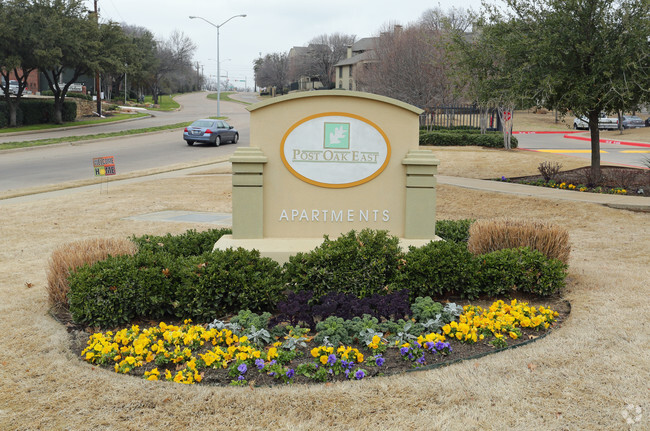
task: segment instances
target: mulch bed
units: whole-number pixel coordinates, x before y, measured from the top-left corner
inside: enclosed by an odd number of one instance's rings
[[[405,361],[401,356],[398,348],[389,348],[382,354],[386,361],[382,367],[373,366],[373,354],[364,346],[352,345],[364,354],[366,362],[361,366],[365,371],[365,378],[393,375],[414,371],[430,369],[469,359],[477,359],[488,354],[496,353],[533,342],[551,333],[565,322],[571,311],[570,303],[560,297],[541,298],[523,294],[505,298],[494,298],[470,301],[450,297],[447,300],[464,306],[470,304],[488,308],[495,300],[502,299],[508,304],[512,298],[522,302],[526,302],[531,306],[545,306],[559,313],[555,323],[546,331],[537,331],[521,327],[522,336],[516,340],[507,337],[507,348],[497,349],[486,340],[471,344],[463,343],[454,339],[447,338],[452,351],[447,355],[426,353],[426,363],[415,367],[413,362]],[[67,323],[68,329],[71,334],[71,349],[81,361],[80,353],[85,348],[88,337],[94,330]],[[229,369],[206,369],[201,371],[203,375],[202,385],[228,386],[234,380],[228,373]],[[251,366],[246,374],[247,386],[255,387],[271,386],[284,383],[273,377],[260,372]],[[316,346],[312,341],[307,348],[299,348],[299,356],[292,361],[290,366],[295,369],[300,363],[309,363],[315,361],[309,351]],[[292,384],[323,384],[296,374],[291,380]],[[141,379],[145,372],[155,368],[154,363],[128,373]],[[329,375],[327,382],[346,381],[346,375]],[[156,322],[133,322],[140,324],[141,328],[158,324]],[[167,365],[173,375],[176,371],[176,365]],[[172,324],[180,324],[180,322],[166,322]],[[164,368],[159,367],[162,375]],[[112,371],[112,367],[106,367],[106,369]]]
[[[602,180],[595,186],[600,186],[603,193],[608,193],[609,190],[622,187],[627,190],[627,195],[641,196],[650,197],[650,171],[646,169],[609,166],[601,166]],[[563,183],[577,185],[589,185],[591,182],[591,169],[588,165],[580,168],[559,172],[553,180],[557,183]],[[539,181],[544,181],[543,175],[534,175],[532,176],[508,178],[508,181],[519,183],[525,183]]]

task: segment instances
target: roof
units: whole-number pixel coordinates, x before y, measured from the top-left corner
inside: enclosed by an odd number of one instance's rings
[[[352,51],[355,52],[362,52],[372,50],[374,50],[375,47],[376,37],[366,37],[368,38],[363,38],[355,42],[352,46]]]
[[[289,54],[290,57],[294,56],[298,56],[307,55],[309,51],[308,47],[299,46],[295,46],[290,49]]]
[[[344,59],[334,65],[334,67],[344,66],[349,65],[354,65],[359,63],[375,61],[376,57],[374,51],[366,51],[359,54],[353,56],[349,58]]]

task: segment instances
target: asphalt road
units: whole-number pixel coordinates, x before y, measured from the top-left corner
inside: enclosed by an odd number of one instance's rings
[[[117,175],[153,169],[181,163],[212,162],[229,155],[239,146],[249,146],[249,114],[242,104],[221,101],[222,115],[227,116],[229,122],[241,133],[238,145],[227,144],[217,147],[202,145],[187,146],[183,140],[181,129],[144,135],[104,139],[80,143],[54,145],[17,150],[7,150],[0,152],[0,192],[9,192],[30,187],[40,187],[72,181],[94,179],[92,158],[112,155],[115,159]],[[216,115],[216,101],[207,99],[207,93],[193,93],[179,96],[175,99],[182,105],[180,110],[173,112],[155,112],[153,117],[134,121],[71,129],[0,137],[0,142],[39,139],[50,137],[78,136],[171,124]],[[588,141],[564,138],[564,134],[518,134],[519,148],[583,158],[587,166],[590,160],[590,145]],[[650,157],[650,148],[601,143],[601,163],[617,163],[631,166],[644,167],[644,159]],[[235,96],[241,100],[255,102],[254,95],[242,94]]]
[[[561,134],[517,134],[516,136],[519,142],[519,148],[529,150],[544,152],[561,154],[566,156],[584,158],[586,166],[590,164],[591,156],[590,141],[568,138],[564,138],[565,134]],[[647,167],[643,160],[650,157],[650,147],[643,147],[601,142],[601,164],[612,163],[638,167]]]
[[[0,192],[6,192],[29,187],[41,187],[70,181],[94,179],[92,160],[96,157],[113,156],[115,160],[117,175],[152,169],[175,164],[215,161],[232,153],[238,146],[249,146],[249,114],[241,103],[221,101],[221,115],[228,117],[227,121],[239,130],[240,138],[238,145],[224,144],[219,147],[197,144],[189,147],[182,138],[182,129],[135,136],[112,138],[73,144],[61,144],[17,150],[7,150],[0,152]],[[75,136],[177,123],[216,115],[216,101],[206,99],[206,93],[195,93],[180,96],[176,99],[182,106],[181,110],[174,112],[157,113],[155,118],[48,133],[46,137],[65,136]],[[44,138],[44,133],[19,136],[27,140]]]

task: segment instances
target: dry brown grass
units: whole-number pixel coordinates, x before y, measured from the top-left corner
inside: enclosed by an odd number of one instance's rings
[[[27,203],[0,204],[3,222],[0,240],[0,346],[0,430],[204,430],[260,429],[297,430],[331,429],[340,430],[531,430],[630,430],[620,412],[628,403],[643,407],[643,420],[631,429],[650,429],[650,401],[648,395],[650,332],[648,245],[650,241],[650,215],[603,207],[598,205],[477,191],[438,185],[437,217],[441,219],[486,218],[503,217],[541,219],[568,229],[571,243],[570,280],[566,295],[572,304],[571,316],[560,329],[531,345],[434,370],[344,384],[263,388],[200,387],[141,380],[90,366],[71,353],[68,330],[49,316],[45,270],[51,252],[64,243],[89,238],[174,233],[215,227],[207,224],[131,221],[125,217],[169,209],[230,212],[230,178],[222,176],[193,176],[131,184],[112,184],[110,194],[100,196],[98,190],[83,191],[56,198],[42,198]],[[488,153],[495,156],[485,160],[486,172],[489,167],[509,158],[510,154]],[[539,162],[519,156],[511,162],[531,164],[533,171]]]
[[[138,247],[132,241],[122,238],[98,238],[77,241],[65,244],[53,250],[48,266],[47,277],[47,290],[49,303],[55,310],[68,309],[67,296],[69,289],[68,278],[72,270],[87,264],[91,264],[105,259],[109,256],[132,255],[136,253]]]
[[[506,218],[504,219],[479,220],[472,224],[469,231],[468,249],[472,253],[477,255],[510,248],[528,247],[542,253],[549,258],[558,259],[564,263],[568,263],[571,247],[569,241],[569,235],[566,229],[543,221],[527,220],[517,220]]]

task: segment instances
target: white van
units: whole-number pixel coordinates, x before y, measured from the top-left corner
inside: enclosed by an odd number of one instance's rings
[[[15,95],[18,93],[19,87],[18,81],[14,80],[10,80],[9,83],[9,94],[11,95]],[[0,96],[4,96],[4,90],[5,84],[4,77],[1,82],[2,86],[0,86]]]

